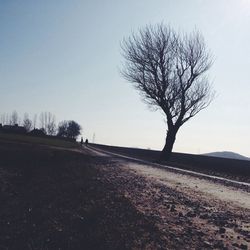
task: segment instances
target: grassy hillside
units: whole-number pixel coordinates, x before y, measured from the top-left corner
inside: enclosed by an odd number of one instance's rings
[[[31,135],[20,134],[0,133],[0,142],[11,143],[25,143],[39,145],[43,145],[60,147],[64,147],[68,148],[77,147],[78,145],[77,143],[68,141],[66,140],[55,138],[45,137],[29,136]]]

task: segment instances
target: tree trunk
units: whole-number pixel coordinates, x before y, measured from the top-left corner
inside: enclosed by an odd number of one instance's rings
[[[169,129],[167,133],[165,145],[161,153],[161,157],[160,160],[169,160],[171,155],[174,143],[176,138],[176,134],[178,130],[178,128],[171,128],[173,129]]]

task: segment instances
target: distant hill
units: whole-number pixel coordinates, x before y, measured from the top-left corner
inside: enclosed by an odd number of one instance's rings
[[[224,151],[220,152],[213,152],[205,154],[205,155],[210,156],[216,157],[227,158],[232,159],[245,160],[249,160],[250,162],[250,158],[244,156],[237,153],[232,152],[228,151]]]

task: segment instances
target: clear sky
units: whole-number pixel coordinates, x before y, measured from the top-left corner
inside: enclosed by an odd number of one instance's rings
[[[95,132],[95,143],[157,149],[162,149],[165,140],[166,124],[160,111],[153,112],[142,102],[139,95],[133,87],[121,77],[119,70],[122,60],[120,45],[122,39],[146,24],[166,23],[181,31],[191,31],[195,28],[200,30],[204,36],[207,45],[212,51],[215,61],[210,71],[210,78],[217,93],[216,98],[211,105],[185,124],[177,135],[174,151],[193,153],[204,153],[214,151],[234,151],[250,157],[250,31],[250,0],[104,0],[45,0],[41,1],[27,0],[0,0],[0,113],[10,113],[15,109],[21,116],[25,111],[31,115],[45,111],[49,111],[56,115],[57,121],[72,119],[80,123],[83,128],[83,137],[91,140]]]

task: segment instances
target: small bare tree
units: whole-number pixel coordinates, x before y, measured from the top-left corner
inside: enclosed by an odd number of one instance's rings
[[[56,133],[56,126],[55,115],[49,112],[41,112],[39,117],[40,121],[40,128],[44,130],[44,132],[48,135],[55,135]]]
[[[49,135],[55,135],[56,133],[57,128],[56,124],[56,120],[55,115],[51,114],[53,113],[48,112],[47,115],[47,123],[46,128],[48,136]]]
[[[41,112],[39,116],[40,125],[40,129],[43,129],[45,132],[46,134],[45,125],[45,114],[44,113],[46,112]]]
[[[143,97],[143,100],[150,105],[160,109],[164,112],[167,122],[167,133],[165,145],[162,151],[162,159],[166,160],[170,157],[176,137],[178,131],[181,126],[200,111],[208,106],[213,98],[213,92],[207,78],[206,73],[212,64],[211,56],[205,45],[203,37],[199,32],[195,31],[189,35],[187,34],[179,34],[170,27],[163,24],[153,26],[147,26],[138,32],[123,40],[121,45],[125,62],[123,66],[122,73],[125,79],[134,84]]]
[[[25,113],[24,115],[23,122],[23,126],[28,133],[31,129],[32,127],[32,122],[29,118],[29,117],[28,113]]]
[[[0,122],[3,126],[4,125],[8,122],[6,119],[6,113],[2,113],[4,114],[1,114],[0,118]]]
[[[36,127],[37,119],[37,114],[34,114],[33,119],[33,129],[37,128]]]
[[[11,125],[13,125],[17,124],[19,119],[17,111],[14,110],[11,115],[10,122]]]

